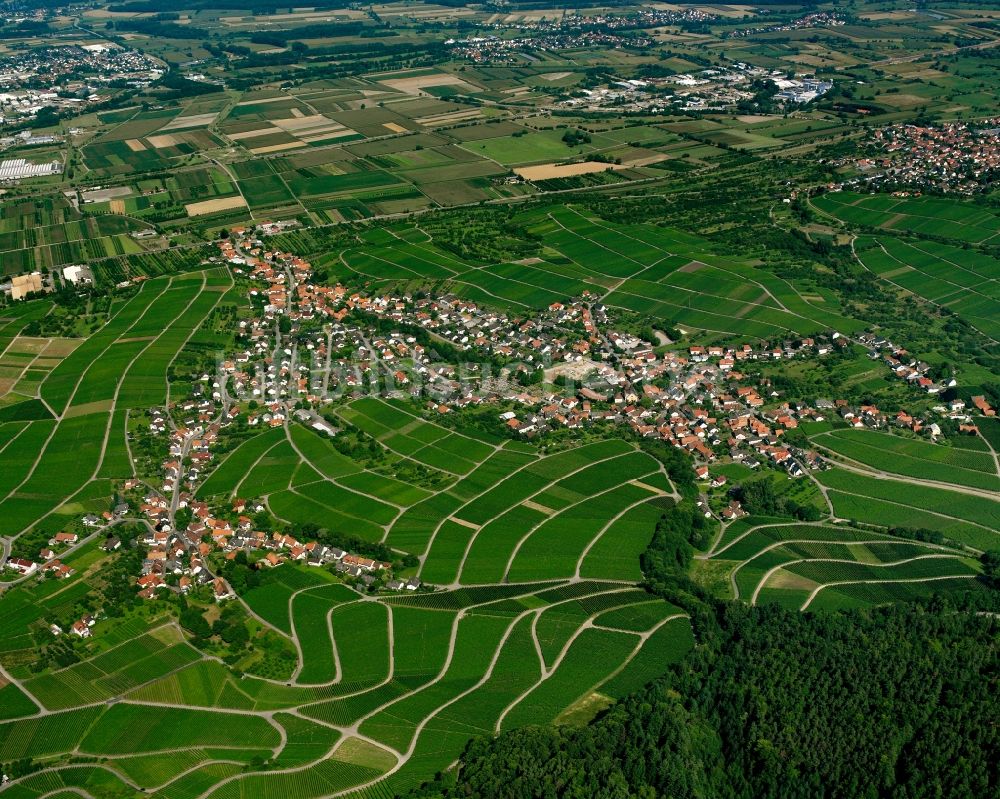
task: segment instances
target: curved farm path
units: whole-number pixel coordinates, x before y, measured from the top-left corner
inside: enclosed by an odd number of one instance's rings
[[[327,683],[323,684],[306,684],[298,682],[298,678],[305,665],[305,659],[298,633],[293,606],[295,598],[310,591],[325,586],[314,586],[294,592],[288,599],[288,612],[291,628],[291,639],[297,650],[298,662],[290,678],[291,683],[295,685],[307,685],[312,688],[321,685],[331,685],[339,683],[342,677],[342,671],[340,659],[332,624],[332,614],[334,610],[345,604],[354,604],[350,602],[332,605],[325,613],[325,621],[332,649],[334,669],[334,678]],[[391,625],[391,612],[390,615],[390,627]]]
[[[638,639],[632,651],[619,666],[596,682],[580,692],[579,697],[587,696],[604,683],[620,674],[636,656],[650,637],[661,628],[670,622],[680,618],[689,618],[687,613],[678,613],[669,615],[644,632],[610,628],[595,624],[592,620],[605,611],[597,611],[585,620],[574,632],[564,644],[551,666],[546,666],[537,635],[537,623],[543,609],[533,611],[536,615],[531,627],[532,637],[540,662],[541,674],[540,678],[511,701],[503,710],[495,723],[494,732],[499,734],[504,718],[540,685],[546,681],[557,671],[573,644],[586,629],[596,629],[633,635]]]
[[[62,411],[54,415],[56,423],[49,435],[41,446],[39,452],[28,471],[25,477],[4,496],[0,499],[1,503],[15,494],[33,475],[37,467],[72,403],[84,379],[89,372],[90,366],[86,369],[82,370],[71,391]],[[156,294],[139,316],[118,336],[105,347],[91,362],[91,366],[116,342],[135,327],[142,320],[156,302],[169,288],[172,278],[170,278],[158,294]],[[129,302],[141,295],[142,291],[148,283],[144,283],[139,292],[131,298]],[[105,325],[109,324],[111,319]]]
[[[457,612],[453,621],[445,660],[438,673],[433,679],[416,690],[390,700],[370,711],[346,728],[306,716],[301,716],[311,721],[341,732],[342,736],[324,758],[294,768],[270,770],[266,774],[291,774],[307,770],[323,760],[327,759],[350,737],[357,737],[394,755],[398,761],[391,769],[368,782],[332,793],[331,797],[353,793],[380,782],[398,771],[409,760],[420,740],[421,733],[429,722],[442,711],[476,690],[489,680],[505,645],[517,624],[525,616],[539,611],[527,609],[512,620],[494,651],[489,664],[483,675],[476,683],[437,707],[419,722],[415,730],[410,744],[405,752],[399,752],[385,744],[362,734],[359,729],[366,720],[389,707],[440,682],[447,673],[453,660],[459,624],[468,609],[480,605],[472,605]],[[217,782],[200,795],[198,799],[205,799],[216,790],[229,782],[254,775],[234,775]],[[313,702],[301,705],[297,707],[271,713],[282,712],[300,715],[299,711]],[[599,593],[613,593],[622,589]]]
[[[994,461],[996,475],[1000,476],[1000,457],[996,449],[988,438],[980,435],[980,438],[986,445]]]
[[[140,350],[124,368],[116,386],[108,414],[108,419],[98,461],[90,479],[96,479],[103,464],[120,393],[130,370],[152,345],[156,343],[171,328],[169,323]],[[201,287],[198,291],[192,292],[190,300],[177,315],[175,319],[181,318],[205,289],[207,282],[207,275],[203,270]]]
[[[891,472],[876,468],[830,450],[821,444],[816,446],[823,450],[827,457],[839,467],[851,472],[877,479],[891,480],[906,483],[920,487],[938,488],[996,501],[999,493],[985,489],[981,489],[954,483],[948,483],[932,479],[912,477]],[[985,471],[978,474],[987,474]]]
[[[986,525],[939,511],[920,508],[921,513],[979,528],[984,531],[991,534],[996,534],[996,530]],[[826,490],[839,494],[856,497],[862,499],[872,499],[878,502],[911,510],[913,506],[905,503],[878,497],[871,497],[859,493],[837,488],[829,488]],[[966,544],[972,550],[977,552],[981,551],[976,548]]]
[[[595,498],[603,496],[617,490],[621,487],[643,479],[657,472],[653,470],[625,483],[620,483],[599,491],[590,494],[566,506],[532,526],[516,543],[507,561],[503,575],[502,582],[508,582],[510,575],[510,571],[523,545],[533,536],[536,531],[550,520],[558,517],[564,513],[578,507]],[[654,497],[650,496],[628,507],[627,510]]]
[[[166,393],[165,398],[165,406],[169,407],[171,403],[170,393],[172,384],[167,375],[179,355],[198,331],[202,323],[193,326],[191,330],[168,363],[165,372]],[[204,321],[208,320],[222,300],[235,285],[231,272],[227,268],[223,272],[230,284],[223,289],[220,287],[217,291],[217,300],[205,311]],[[205,270],[202,292],[206,290],[207,279],[209,270]]]
[[[342,490],[356,495],[364,499],[370,500],[371,496],[362,492],[339,483],[337,480],[326,475],[303,453],[294,440],[291,434],[289,422],[287,418],[284,423],[285,438],[299,458],[310,466],[321,476],[320,480],[302,484],[302,487],[323,482],[331,484]],[[408,507],[378,496],[378,501],[396,509],[396,516],[387,525],[379,525],[387,530]],[[298,493],[290,484],[288,490]],[[362,474],[371,472],[362,469]]]
[[[645,498],[632,503],[610,518],[585,547],[578,559],[575,567],[574,578],[581,579],[581,568],[591,550],[617,521],[634,509],[643,505],[659,497],[669,497],[679,502],[679,494],[675,488],[672,494],[661,491],[651,497]],[[661,463],[660,473],[666,476],[666,471]],[[639,478],[640,483],[643,478]]]
[[[642,267],[639,271],[630,276],[631,279],[640,278],[641,274],[673,254],[664,250],[657,245],[650,244],[630,235],[626,231],[615,228],[613,232],[638,243],[664,252],[664,257],[647,266],[626,255],[610,249],[567,228],[549,213],[547,217],[565,231],[579,238],[597,245],[620,258],[625,258]],[[745,305],[776,309],[793,316],[815,323],[816,320],[791,310],[764,285],[756,281],[753,281],[767,297],[773,301],[773,307],[759,302],[739,300]],[[612,231],[607,225],[583,215],[575,208],[567,206],[566,210],[575,214],[590,225]],[[714,264],[706,264],[713,268],[733,275],[745,281],[747,276],[736,272],[728,268]],[[730,299],[722,296],[695,291],[681,287],[672,286],[679,290],[720,299]],[[618,280],[619,284],[628,278],[615,278],[604,273],[595,272],[606,277]],[[631,296],[641,297],[627,292],[622,292]],[[772,325],[776,327],[783,327],[779,325]]]
[[[636,264],[641,268],[629,278],[617,277],[600,272],[591,268],[586,270],[617,281],[619,286],[626,279],[636,278],[644,271],[649,268],[635,259],[606,247],[598,242],[587,238],[568,228],[550,214],[547,217],[565,231],[582,240],[606,250],[609,254],[620,259],[624,258]],[[759,302],[743,300],[738,300],[743,305],[781,311],[788,314],[811,322],[816,321],[790,310],[763,285],[754,281],[761,291],[773,301],[776,305],[769,305]],[[699,295],[722,300],[730,300],[731,298],[706,292],[697,291],[679,286],[671,286],[676,290],[685,292],[692,295]],[[745,280],[747,276],[734,273],[730,270],[710,264],[714,268],[733,274]],[[622,291],[623,294],[648,301],[649,298],[644,296]],[[776,328],[792,332],[791,328],[771,322],[769,324]],[[596,224],[574,209],[569,208],[575,213],[590,224]],[[599,227],[604,227],[598,224]]]
[[[713,549],[708,552],[695,555],[695,559],[708,559],[720,556],[724,552],[734,545],[742,540],[752,533],[763,528],[778,527],[803,526],[828,528],[832,530],[837,529],[830,525],[828,521],[807,522],[799,521],[788,521],[790,522],[764,523],[758,524],[749,528],[720,549]]]
[[[790,539],[777,541],[761,549],[750,558],[739,563],[730,573],[730,584],[734,600],[741,598],[736,578],[737,573],[745,566],[764,554],[785,545],[822,543],[827,545],[848,547],[854,545],[884,544],[889,545],[917,545],[945,553],[952,557],[960,557],[961,553],[947,546],[914,541],[906,539],[894,539],[887,537],[852,541],[825,541],[814,539]],[[859,565],[883,565],[881,564],[866,564],[860,561],[801,558],[781,564],[768,572],[764,579],[774,571],[784,566],[804,562],[838,562],[855,563]],[[759,584],[754,594],[754,600],[761,587]],[[752,598],[751,604],[756,604]]]
[[[899,566],[920,560],[937,559],[949,559],[960,560],[960,555],[944,554],[927,554],[904,559],[898,561],[881,563],[860,563],[854,560],[840,559],[815,559],[803,558],[787,562],[774,567],[765,573],[756,587],[750,600],[750,605],[756,605],[759,594],[773,574],[782,569],[802,562],[817,563],[831,563],[861,565],[873,568],[885,568]],[[908,582],[905,578],[894,582]],[[864,581],[846,581],[850,582],[866,582]],[[870,581],[876,583],[882,581]]]
[[[590,467],[616,459],[627,453],[619,453],[591,461],[549,482],[519,502],[506,508],[498,516],[490,518],[475,531],[467,544],[457,570],[458,581],[446,587],[451,588],[462,588],[461,576],[472,548],[482,529],[504,513],[516,506],[531,501],[560,481],[572,477]],[[539,458],[510,471],[502,480],[488,487],[465,502],[436,525],[429,540],[424,554],[421,558],[421,569],[438,533],[446,521],[461,523],[456,517],[464,509],[478,499],[491,491],[501,487],[520,472],[537,463]],[[504,574],[509,568],[510,560]]]
[[[121,392],[131,369],[154,344],[171,328],[167,324],[159,333],[148,340],[145,345],[123,368],[106,412],[107,418],[103,437],[95,466],[87,482],[97,479],[105,459]],[[90,367],[82,371],[61,414],[56,415],[56,424],[40,450],[24,479],[7,494],[4,500],[9,499],[32,478],[51,441],[58,430],[61,423],[72,409],[72,402]],[[156,304],[157,300],[172,288],[173,280],[172,276],[136,320],[104,349],[104,353],[114,344],[129,336],[126,334],[136,326]],[[175,318],[179,318],[188,311],[207,285],[207,271],[202,270],[201,275],[202,281],[200,290],[192,290],[191,296],[188,302]],[[39,520],[35,520],[15,535],[15,539],[33,526]],[[129,459],[132,463],[132,454],[127,442],[128,436],[122,430],[125,440]],[[67,501],[86,487],[87,483],[68,497],[63,498],[63,502]],[[221,291],[218,297],[208,312],[214,309],[222,295]],[[185,345],[196,330],[192,330],[185,340]],[[101,356],[97,356],[91,363],[95,363]],[[127,414],[125,421],[127,430]],[[176,352],[171,361],[176,357]]]
[[[908,584],[924,583],[947,580],[964,579],[975,579],[977,575],[973,574],[961,574],[909,579],[902,579],[843,581],[822,584],[814,589],[799,610],[802,611],[806,610],[818,594],[826,588],[848,585],[869,585]]]

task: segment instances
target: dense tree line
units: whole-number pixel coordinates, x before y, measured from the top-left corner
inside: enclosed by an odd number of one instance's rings
[[[443,777],[415,795],[501,799],[535,797],[584,797],[602,799],[633,797],[893,797],[996,796],[1000,785],[1000,733],[997,695],[1000,625],[993,613],[1000,609],[1000,597],[992,592],[976,603],[969,597],[835,614],[801,614],[774,606],[750,607],[735,603],[713,603],[695,616],[699,645],[662,680],[618,704],[585,728],[528,728],[469,743],[457,781]]]
[[[688,576],[695,547],[702,545],[708,523],[695,507],[697,491],[686,455],[651,443],[643,447],[662,460],[683,498],[659,520],[642,562],[647,588],[690,613],[696,648],[661,679],[615,705],[584,727],[527,728],[469,742],[457,772],[451,772],[412,792],[411,796],[481,799],[602,799],[808,797],[899,797],[996,796],[1000,786],[1000,693],[1000,593],[993,591],[954,592],[925,601],[837,613],[799,613],[772,605],[757,607],[715,599]],[[984,553],[982,583],[996,588],[1000,582],[1000,552]]]
[[[732,490],[733,495],[741,501],[745,510],[753,515],[768,516],[790,516],[805,521],[818,521],[821,517],[819,509],[812,505],[799,503],[790,497],[778,493],[770,473],[754,479],[745,481]]]

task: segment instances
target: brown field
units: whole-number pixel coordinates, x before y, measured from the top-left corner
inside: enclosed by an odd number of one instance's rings
[[[337,130],[331,130],[323,132],[308,132],[299,134],[299,138],[304,142],[308,143],[351,136],[356,134],[356,131],[348,128],[344,128]]]
[[[116,198],[129,196],[133,190],[128,186],[120,186],[96,190],[80,192],[84,200],[91,200],[95,202],[100,202]]]
[[[407,94],[421,94],[423,88],[443,86],[456,86],[464,90],[475,91],[475,88],[456,75],[438,73],[397,79],[383,79],[378,82]]]
[[[178,142],[178,138],[170,134],[162,134],[158,135],[147,137],[147,142],[155,148],[160,149],[175,146]]]
[[[247,205],[246,200],[241,196],[235,196],[226,198],[219,198],[186,204],[185,208],[189,217],[214,213],[220,211],[244,207]]]
[[[766,588],[783,588],[799,590],[811,590],[820,584],[808,578],[807,578],[784,569],[780,569],[773,573],[766,584]]]
[[[387,123],[383,123],[383,127],[384,127],[393,132],[398,133],[402,133],[407,132],[407,129],[396,123],[391,122]]]
[[[319,114],[306,116],[301,114],[288,118],[282,118],[271,120],[271,124],[285,131],[292,132],[308,129],[322,127],[328,127],[342,128],[343,126],[324,116]]]
[[[218,112],[208,113],[178,117],[160,129],[163,132],[185,128],[208,126],[218,117]]]
[[[59,357],[65,357],[71,353],[82,343],[83,339],[55,338],[50,340],[49,344],[45,352],[46,356]]]
[[[65,411],[64,418],[68,418],[82,416],[94,413],[107,413],[113,408],[114,400],[103,400],[72,406]]]
[[[123,200],[119,199],[112,199],[109,204],[110,209],[111,213],[119,215],[125,215],[125,204]]]
[[[50,340],[46,338],[18,336],[9,346],[6,352],[11,353],[23,353],[38,354],[45,350]]]
[[[136,152],[144,151],[146,148],[144,144],[140,140],[136,139],[129,139],[124,141],[131,151]]]
[[[258,147],[254,148],[250,148],[250,152],[256,155],[283,151],[302,147],[306,146],[304,142],[300,141],[294,141],[284,143]]]
[[[649,155],[626,160],[620,165],[618,165],[614,168],[627,168],[645,166],[666,160],[670,157],[662,153],[656,153]]]
[[[236,107],[242,107],[254,105],[271,103],[285,101],[289,99],[288,97],[282,94],[282,95],[260,98],[253,98],[239,102]]]
[[[517,168],[513,171],[523,178],[530,181],[569,177],[605,171],[615,166],[603,162],[585,161],[580,163],[564,164],[546,164]]]
[[[432,115],[414,120],[423,126],[431,126],[448,124],[454,122],[462,121],[480,117],[483,112],[479,109],[471,109],[444,114]]]
[[[276,128],[270,125],[266,127],[258,128],[241,132],[226,133],[226,137],[234,141],[240,141],[246,139],[259,137],[272,134],[276,132]]]

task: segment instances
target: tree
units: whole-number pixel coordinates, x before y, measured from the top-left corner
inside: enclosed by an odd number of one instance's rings
[[[208,639],[212,634],[212,629],[200,611],[194,607],[187,607],[181,611],[179,619],[181,626],[191,632],[196,639]]]

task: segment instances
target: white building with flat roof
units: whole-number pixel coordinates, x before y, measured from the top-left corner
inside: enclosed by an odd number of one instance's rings
[[[24,158],[4,160],[0,164],[0,180],[16,180],[26,178],[56,175],[62,173],[62,163],[58,161],[38,164],[29,162]]]

